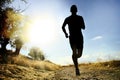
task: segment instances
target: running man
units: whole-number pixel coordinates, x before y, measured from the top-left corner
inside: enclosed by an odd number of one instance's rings
[[[83,47],[83,37],[81,29],[85,29],[85,26],[84,21],[82,16],[77,15],[77,9],[76,5],[72,5],[70,11],[71,11],[71,15],[65,19],[65,20],[62,26],[62,29],[64,33],[66,38],[70,37],[69,38],[69,40],[72,51],[73,55],[72,53],[72,58],[75,68],[76,74],[77,76],[81,74],[80,73],[78,66],[78,57],[79,59],[82,55]],[[68,34],[66,31],[65,26],[68,25],[69,35]]]

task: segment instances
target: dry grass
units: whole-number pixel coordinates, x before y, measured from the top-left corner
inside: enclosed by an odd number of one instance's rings
[[[13,60],[10,62],[14,62],[12,63],[20,66],[29,67],[31,67],[35,69],[48,70],[46,71],[57,70],[61,67],[60,66],[53,63],[49,61],[41,61],[33,60],[29,58],[22,55],[20,55],[11,59]]]
[[[46,76],[53,77],[54,75],[54,73],[55,71],[60,69],[61,68],[60,66],[53,63],[49,61],[36,61],[29,58],[25,56],[21,55],[14,57],[9,57],[9,63],[13,63],[11,64],[0,64],[0,80],[47,80],[45,79],[49,77]],[[50,75],[52,76],[49,76]]]
[[[49,61],[36,61],[22,55],[19,55],[19,56],[12,58],[11,62],[15,62],[12,64],[0,64],[0,80],[120,80],[120,61],[115,61],[104,62],[94,63],[84,64],[80,64],[79,69],[80,67],[81,72],[81,76],[77,77],[75,75],[74,70],[74,66],[72,65],[64,66],[60,67],[60,66],[53,63]]]
[[[113,60],[111,61],[104,62],[92,63],[94,64],[91,63],[92,66],[103,67],[120,67],[120,60]]]
[[[90,63],[83,63],[79,64],[80,68],[82,66],[86,66],[99,67],[120,67],[120,60],[112,60],[110,61],[102,62]],[[64,67],[74,67],[74,65],[73,64],[69,64],[71,65],[63,66]]]

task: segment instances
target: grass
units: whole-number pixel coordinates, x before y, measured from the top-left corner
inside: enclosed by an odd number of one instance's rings
[[[0,64],[0,80],[45,80],[43,79],[47,77],[45,76],[53,75],[52,73],[56,72],[55,71],[60,69],[60,66],[53,63],[49,61],[45,60],[46,61],[41,61],[33,60],[27,57],[22,55],[19,55],[15,57],[10,57],[9,55],[9,63],[7,64]]]
[[[120,67],[120,60],[113,60],[109,61],[103,62],[89,63],[82,63],[78,65],[80,66],[89,66],[102,67]],[[72,64],[68,65],[62,67],[74,67],[74,65]]]
[[[11,60],[12,64],[15,64],[21,66],[27,67],[31,67],[35,69],[48,70],[48,71],[55,70],[59,69],[60,67],[60,66],[55,64],[51,62],[46,60],[47,61],[41,61],[33,60],[25,56],[21,55],[20,55],[16,57],[13,57]]]
[[[93,65],[98,66],[99,66],[112,67],[120,67],[120,60],[113,60],[105,62],[94,63]]]
[[[0,80],[58,80],[56,79],[61,78],[63,80],[63,78],[64,76],[68,78],[68,79],[71,78],[70,80],[74,80],[71,76],[71,74],[75,74],[73,73],[74,65],[62,66],[62,67],[51,62],[46,60],[44,61],[39,61],[33,60],[25,56],[21,55],[18,56],[10,58],[9,59],[10,62],[12,62],[12,64],[0,64]],[[85,80],[90,80],[91,78],[91,80],[95,77],[97,80],[101,79],[99,80],[119,80],[120,78],[119,79],[120,71],[120,60],[114,60],[112,61],[105,62],[93,63],[83,64],[79,64],[80,70],[82,71],[82,75],[80,77],[79,76],[77,80],[82,80],[80,79],[85,78]]]

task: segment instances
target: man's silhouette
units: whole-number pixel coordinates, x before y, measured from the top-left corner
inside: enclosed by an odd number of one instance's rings
[[[81,29],[85,29],[84,21],[82,17],[82,16],[77,15],[76,12],[77,14],[77,9],[76,5],[72,5],[70,10],[71,12],[71,16],[67,17],[64,22],[62,26],[62,29],[65,34],[66,38],[70,37],[69,38],[70,44],[73,54],[72,55],[72,60],[73,60],[76,72],[76,75],[80,75],[79,69],[78,66],[78,60],[77,62],[78,58],[80,58],[82,56],[83,46],[83,36],[81,30]],[[68,34],[66,31],[65,27],[68,23],[69,35]]]

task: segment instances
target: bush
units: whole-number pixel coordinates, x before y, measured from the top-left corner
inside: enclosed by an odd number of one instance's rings
[[[33,47],[32,49],[31,47],[30,53],[27,55],[31,56],[34,60],[45,60],[45,57],[43,53],[39,48],[35,47]]]

